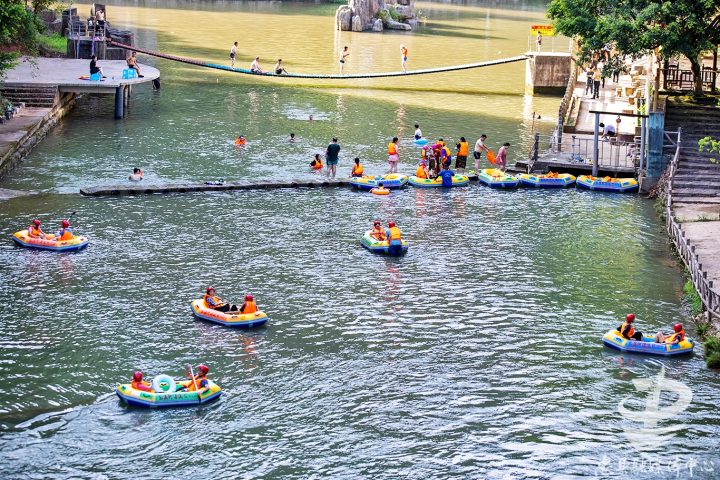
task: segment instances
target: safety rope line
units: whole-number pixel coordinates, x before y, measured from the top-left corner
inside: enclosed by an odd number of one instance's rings
[[[405,76],[438,73],[470,69],[517,62],[526,60],[527,56],[524,55],[502,59],[469,64],[436,68],[432,69],[416,70],[405,72],[392,72],[342,75],[338,74],[283,74],[279,75],[272,72],[262,73],[256,73],[246,69],[233,69],[227,66],[192,60],[125,45],[112,41],[112,45],[149,55],[180,62],[198,66],[222,70],[230,72],[269,77],[294,78],[321,79],[351,79],[366,78],[399,77]]]

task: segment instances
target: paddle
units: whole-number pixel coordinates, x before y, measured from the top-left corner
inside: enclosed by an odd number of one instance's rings
[[[77,213],[76,212],[72,212],[72,214],[70,214],[70,215],[66,220],[69,222],[72,217],[73,216]]]
[[[194,374],[192,367],[192,365],[188,364],[188,370],[189,368],[191,374],[191,378],[195,387],[199,402],[201,402],[202,399],[201,394],[198,389],[198,387]]]

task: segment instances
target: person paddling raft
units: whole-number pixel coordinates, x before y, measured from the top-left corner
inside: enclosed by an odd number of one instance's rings
[[[62,220],[62,227],[57,233],[53,241],[64,241],[72,239],[74,235],[72,231],[69,227],[70,225],[68,220]]]
[[[202,364],[197,367],[198,371],[196,375],[192,376],[192,368],[189,364],[186,369],[186,377],[192,380],[187,387],[183,387],[183,391],[190,392],[196,391],[200,397],[206,392],[210,390],[209,380],[207,379],[207,375],[209,372],[209,368]]]
[[[635,331],[632,325],[635,320],[635,315],[631,313],[626,316],[626,320],[621,326],[618,330],[623,338],[630,340],[634,340],[643,341],[643,336],[641,332]]]
[[[215,290],[212,286],[207,288],[206,293],[204,297],[204,302],[208,308],[218,311],[223,312],[236,312],[240,310],[237,305],[227,303],[222,301],[219,297],[215,296]]]
[[[674,324],[674,333],[670,335],[666,336],[661,332],[658,332],[655,337],[655,343],[677,344],[681,342],[685,339],[685,333],[682,324]]]

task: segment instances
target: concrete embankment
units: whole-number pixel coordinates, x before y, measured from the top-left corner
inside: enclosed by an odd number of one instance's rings
[[[0,125],[0,176],[4,175],[18,163],[40,141],[75,104],[76,95],[72,93],[65,93],[60,95],[59,101],[52,108],[41,108],[29,107],[20,110],[19,115]]]

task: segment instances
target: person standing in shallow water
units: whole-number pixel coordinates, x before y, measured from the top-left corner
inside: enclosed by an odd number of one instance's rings
[[[340,64],[340,74],[342,75],[344,70],[344,66],[346,59],[349,55],[348,48],[346,45],[341,53]]]
[[[234,71],[235,59],[237,52],[237,50],[238,42],[234,42],[234,44],[231,48],[230,54],[231,62],[231,69],[233,69]]]
[[[398,137],[393,137],[392,142],[388,146],[388,150],[389,158],[388,162],[390,166],[390,170],[389,173],[397,173],[397,168],[399,160],[398,144]]]
[[[406,73],[406,63],[408,56],[408,50],[405,46],[401,44],[400,48],[401,50],[402,63],[402,67],[403,73]]]
[[[326,161],[327,167],[326,172],[326,176],[328,179],[335,180],[336,172],[337,165],[339,160],[339,153],[341,149],[340,145],[337,143],[337,139],[338,138],[334,137],[331,144],[327,146],[326,155]],[[332,172],[332,179],[330,177]]]
[[[496,159],[496,167],[503,172],[505,172],[507,165],[507,151],[510,146],[510,144],[506,142],[499,150]]]

